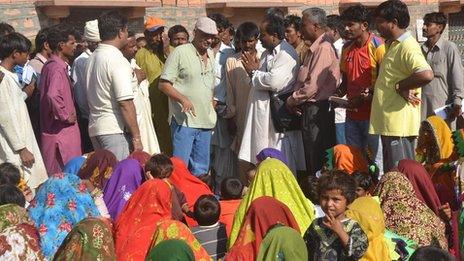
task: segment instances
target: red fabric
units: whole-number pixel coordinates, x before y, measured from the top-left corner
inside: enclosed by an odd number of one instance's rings
[[[237,239],[226,257],[226,260],[254,261],[257,257],[261,243],[269,229],[273,227],[274,225],[279,224],[293,228],[299,232],[300,232],[299,226],[289,208],[281,202],[271,197],[264,196],[254,200],[251,204],[244,219]]]
[[[405,175],[412,185],[414,189],[417,198],[426,204],[435,214],[439,215],[439,209],[441,205],[440,200],[436,191],[434,185],[430,176],[425,168],[421,164],[416,161],[408,159],[404,159],[399,162],[398,166],[398,170]]]
[[[156,223],[163,219],[171,219],[171,190],[169,186],[165,181],[158,179],[152,179],[142,184],[135,192],[127,203],[123,211],[120,215],[115,224],[115,244],[117,259],[122,261],[127,260],[144,260],[149,250],[150,244],[156,228]]]
[[[240,205],[241,199],[237,199],[235,200],[221,200],[220,203],[221,209],[220,222],[224,224],[225,224],[226,228],[227,236],[229,236],[232,228],[234,219],[235,213]]]
[[[138,161],[142,167],[143,168],[144,168],[146,163],[151,157],[152,156],[148,153],[144,151],[134,151],[134,152],[130,154],[128,158],[130,159],[134,159]]]
[[[173,157],[172,156],[171,161],[175,169],[169,179],[174,186],[178,189],[183,192],[185,196],[190,210],[193,211],[194,204],[201,195],[211,195],[213,194],[210,188],[203,182],[192,174],[190,172],[184,162],[180,159]],[[190,227],[197,226],[197,222],[191,218],[185,216],[187,223]]]

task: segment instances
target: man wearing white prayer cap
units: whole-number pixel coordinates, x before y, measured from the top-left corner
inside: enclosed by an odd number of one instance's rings
[[[74,93],[76,104],[77,104],[79,125],[81,134],[82,150],[85,153],[92,151],[93,149],[88,133],[88,125],[89,109],[86,94],[86,67],[88,59],[101,41],[98,26],[98,20],[87,21],[85,24],[83,39],[86,43],[87,49],[74,60],[72,71],[72,78],[74,82]]]

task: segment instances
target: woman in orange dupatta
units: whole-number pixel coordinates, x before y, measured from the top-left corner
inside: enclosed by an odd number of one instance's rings
[[[286,205],[272,197],[264,196],[256,199],[252,202],[243,221],[239,234],[234,244],[224,259],[227,260],[253,261],[257,258],[261,244],[268,231],[277,224],[291,227],[300,233],[300,229],[291,211]]]
[[[174,157],[170,158],[174,168],[174,169],[170,177],[169,176],[169,181],[179,190],[184,193],[188,206],[193,213],[193,207],[198,198],[202,195],[211,195],[213,194],[210,188],[203,182],[195,176],[190,172],[185,164],[181,159]],[[187,223],[190,227],[196,226],[198,225],[196,221],[188,216],[184,215],[186,219]]]
[[[356,147],[342,144],[339,144],[330,149],[326,150],[326,168],[329,170],[336,169],[344,171],[348,173],[348,174],[352,174],[357,171],[368,173],[368,162],[365,158],[360,150]]]
[[[131,197],[123,211],[120,215],[115,224],[115,241],[116,255],[118,260],[144,260],[150,248],[150,243],[156,228],[156,223],[163,219],[171,219],[172,215],[171,212],[172,204],[170,187],[165,181],[158,179],[152,179],[142,184]]]

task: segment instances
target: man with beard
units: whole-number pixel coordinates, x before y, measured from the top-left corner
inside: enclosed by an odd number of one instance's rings
[[[173,145],[173,155],[183,160],[194,175],[200,176],[208,173],[210,162],[210,147],[212,130],[216,123],[216,114],[213,107],[214,75],[214,53],[210,48],[213,40],[218,34],[215,22],[211,19],[206,17],[199,17],[196,23],[193,42],[175,48],[166,61],[166,65],[160,78],[159,89],[169,97],[169,121],[171,126]]]
[[[171,136],[168,119],[169,114],[168,101],[168,97],[158,89],[158,84],[169,50],[169,42],[164,39],[165,20],[155,17],[149,17],[145,23],[145,29],[144,34],[147,41],[147,45],[139,50],[138,51],[135,58],[137,63],[145,73],[150,84],[149,89],[149,94],[151,103],[151,107],[153,112],[152,116],[153,122],[158,138],[161,151],[168,155],[172,155],[172,145]]]

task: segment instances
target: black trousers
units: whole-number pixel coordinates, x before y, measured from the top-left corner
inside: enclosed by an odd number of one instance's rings
[[[316,101],[318,102],[307,103],[302,106],[303,111],[302,120],[302,132],[306,163],[307,173],[309,175],[314,175],[317,171],[321,170],[325,161],[326,150],[336,145],[335,124],[335,115],[333,110],[330,110],[330,105],[329,101]]]

